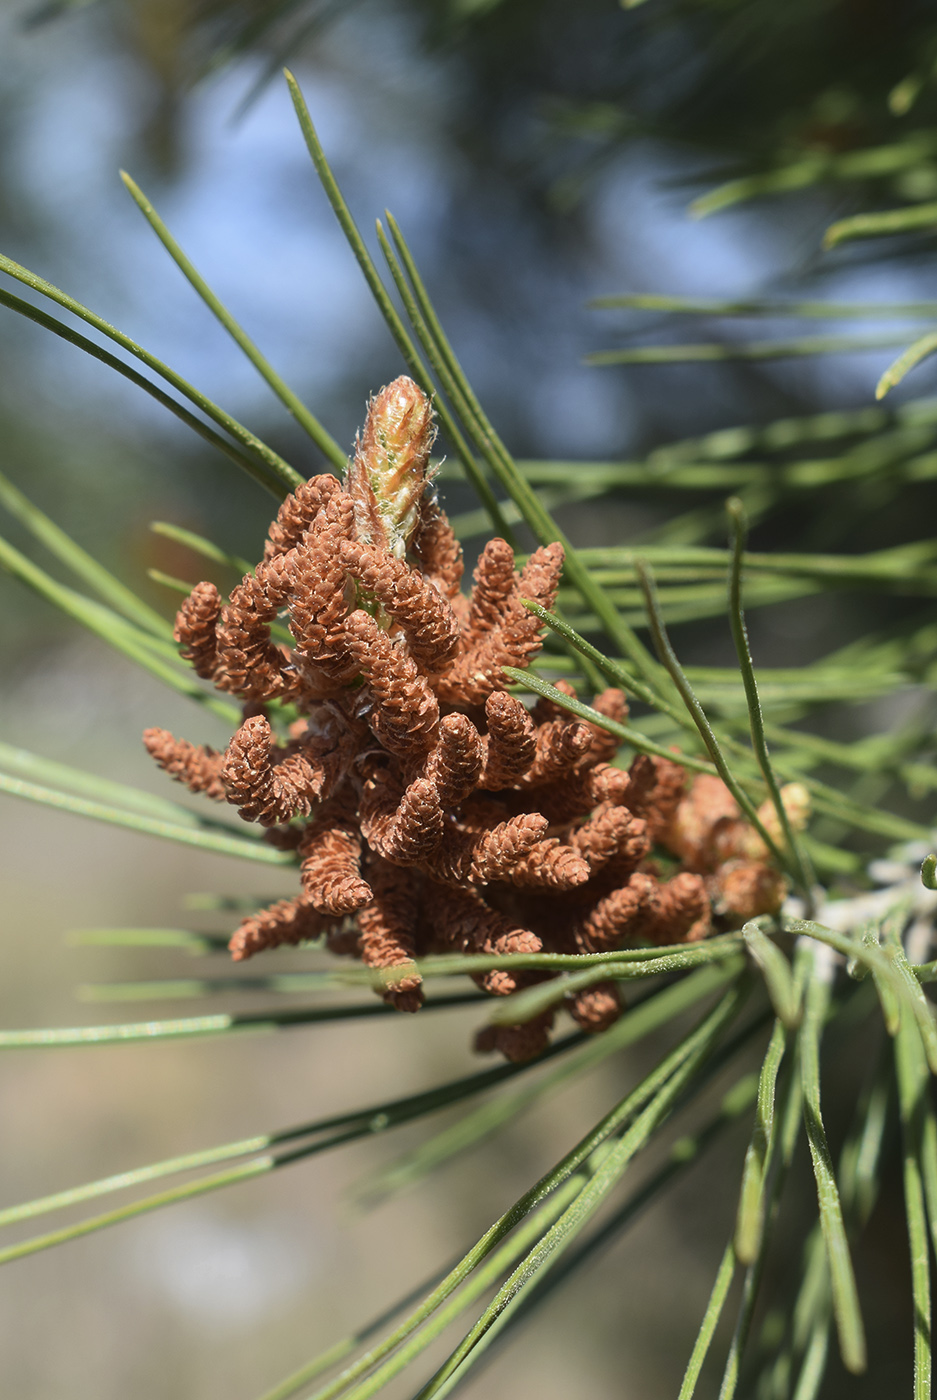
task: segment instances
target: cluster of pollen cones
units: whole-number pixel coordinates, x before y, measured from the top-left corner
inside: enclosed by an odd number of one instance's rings
[[[373,399],[344,482],[329,474],[312,477],[287,497],[269,531],[263,559],[224,601],[213,583],[198,583],[178,612],[175,636],[198,675],[243,701],[244,720],[222,754],[150,728],[143,741],[160,766],[194,791],[236,806],[244,820],[261,822],[276,845],[297,851],[303,892],[244,920],[230,941],[237,961],[274,947],[326,937],[328,947],[383,971],[382,995],[404,1012],[418,1010],[423,997],[415,959],[428,953],[599,952],[630,945],[689,942],[780,905],[784,882],[721,781],[701,775],[688,787],[679,764],[642,754],[627,771],[612,765],[618,742],[609,732],[541,699],[531,711],[506,691],[503,666],[524,667],[541,646],[539,624],[521,599],[552,608],[564,560],[559,543],[537,549],[518,573],[508,543],[493,538],[480,555],[470,596],[462,594],[463,553],[428,483],[433,430],[431,405],[414,382],[402,376]],[[485,1028],[477,1044],[521,1061],[546,1048],[553,1012],[521,1025]],[[568,998],[565,1006],[580,1027],[600,1032],[620,1014],[617,985],[609,981]],[[550,974],[496,970],[476,977],[486,992],[502,996]],[[594,698],[595,710],[617,721],[627,716],[625,696],[612,688]],[[292,645],[281,645],[270,635],[279,618],[287,623]]]

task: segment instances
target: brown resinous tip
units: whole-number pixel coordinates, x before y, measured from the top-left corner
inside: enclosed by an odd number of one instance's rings
[[[397,560],[403,560],[420,519],[422,496],[429,477],[430,452],[436,435],[430,399],[410,377],[403,375],[394,380],[370,400],[364,427],[356,441],[356,450],[347,472],[346,489],[354,502],[356,534],[359,540],[386,548]]]

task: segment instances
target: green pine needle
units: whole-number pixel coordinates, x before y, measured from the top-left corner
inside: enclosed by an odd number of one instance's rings
[[[121,171],[121,179],[149,224],[184,275],[205,303],[232,337],[287,409],[313,440],[327,459],[340,471],[344,469],[347,456],[307,407],[281,378],[205,282],[178,245],[150,202],[136,183],[126,172]]]
[[[584,363],[596,367],[620,365],[657,365],[737,361],[759,361],[852,353],[886,348],[902,343],[907,338],[899,332],[846,336],[820,336],[788,340],[778,339],[733,345],[708,342],[690,344],[642,346],[593,352],[584,356]]]
[[[451,1157],[492,1134],[541,1097],[661,1027],[718,989],[737,974],[737,967],[729,962],[716,963],[690,974],[673,985],[658,990],[624,1012],[614,1026],[600,1036],[590,1038],[584,1046],[532,1085],[527,1085],[511,1095],[501,1095],[423,1143],[369,1179],[355,1193],[365,1204],[376,1204],[400,1190],[411,1187]]]
[[[899,384],[910,371],[923,361],[937,352],[937,332],[931,332],[917,340],[894,361],[879,379],[875,393],[877,399],[881,399],[893,388]]]
[[[804,1101],[804,1119],[816,1183],[821,1224],[830,1274],[834,1314],[837,1326],[841,1356],[846,1369],[855,1374],[863,1372],[867,1365],[865,1336],[854,1273],[843,1218],[843,1211],[821,1114],[819,1050],[821,1028],[828,1007],[829,989],[824,977],[818,974],[815,966],[807,986],[804,1018],[800,1036],[802,1082]]]
[[[7,257],[0,255],[0,270],[29,288],[61,306],[119,345],[167,382],[246,449],[242,455],[251,473],[275,494],[281,497],[301,483],[302,477],[260,439],[156,357],[70,296]],[[28,303],[13,303],[17,300],[4,293],[2,303],[26,315]]]
[[[236,707],[200,686],[189,668],[184,666],[173,643],[143,631],[111,609],[58,582],[0,536],[0,566],[47,601],[174,690],[199,704],[231,726],[239,724],[239,712]]]
[[[296,864],[293,853],[280,851],[256,839],[250,839],[233,833],[227,836],[219,826],[199,819],[196,824],[171,821],[162,817],[111,805],[34,783],[0,772],[0,792],[76,815],[90,818],[130,830],[219,854],[280,866]]]
[[[155,521],[150,523],[150,529],[156,534],[169,539],[189,549],[197,555],[223,565],[240,577],[253,573],[254,566],[248,561],[223,549],[209,540],[189,530],[169,522]]]
[[[171,625],[100,564],[26,497],[12,482],[0,473],[0,504],[63,564],[102,598],[104,602],[137,626],[159,638],[171,638]]]
[[[751,1265],[756,1261],[761,1248],[765,1224],[766,1200],[765,1190],[766,1186],[765,1173],[769,1146],[774,1128],[775,1098],[778,1075],[787,1046],[787,1039],[784,1023],[776,1021],[759,1077],[756,1122],[745,1156],[733,1242],[735,1258],[744,1265]]]

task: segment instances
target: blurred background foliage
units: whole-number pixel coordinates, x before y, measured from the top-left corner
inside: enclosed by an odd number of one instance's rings
[[[933,360],[875,407],[874,385],[893,357],[937,322],[937,20],[923,0],[650,0],[626,9],[613,0],[255,0],[89,0],[36,6],[5,0],[0,9],[0,249],[68,290],[196,381],[306,474],[322,468],[318,453],[269,396],[161,252],[117,178],[121,165],[138,179],[198,268],[340,443],[349,446],[366,395],[402,367],[310,171],[278,69],[287,61],[300,78],[334,169],[363,229],[388,204],[400,222],[471,381],[496,424],[580,545],[725,544],[723,496],[744,495],[757,550],[863,552],[901,546],[932,534],[937,456]],[[604,1103],[602,1076],[490,1148],[479,1173],[461,1164],[423,1195],[418,1236],[402,1252],[394,1207],[337,1237],[329,1205],[350,1172],[345,1158],[318,1173],[315,1204],[300,1180],[252,1202],[154,1225],[36,1259],[3,1277],[10,1394],[167,1397],[251,1394],[296,1359],[332,1337],[427,1269],[493,1211],[505,1181],[518,1190]],[[134,388],[6,311],[0,317],[0,470],[167,614],[172,604],[145,569],[195,579],[193,559],[148,524],[169,518],[255,558],[270,502]],[[331,1068],[305,1060],[297,1080],[280,1045],[198,1061],[167,1046],[154,1073],[131,1047],[90,1078],[82,1059],[12,1071],[0,1097],[22,1151],[3,1179],[9,1200],[161,1153],[183,1120],[192,1143],[302,1116],[337,1091]],[[629,1399],[675,1393],[733,1203],[717,1164],[599,1269],[592,1293],[563,1304],[580,1340],[560,1345],[542,1324],[512,1361],[473,1381],[477,1395],[619,1393],[626,1365]],[[4,975],[10,1023],[75,1019],[70,989],[87,974],[87,955],[61,949],[61,929],[80,923],[178,922],[178,891],[220,876],[196,856],[160,851],[141,866],[137,837],[61,829],[62,849],[49,856],[47,817],[4,806],[8,878]],[[3,736],[49,755],[162,790],[139,749],[139,729],[176,718],[156,689],[9,580],[0,617]],[[928,755],[934,583],[901,589],[901,567],[891,585],[765,601],[750,619],[757,665],[800,666],[870,633],[895,644],[904,672],[900,690],[814,717],[816,732],[849,741],[912,717]],[[864,1247],[874,1371],[857,1383],[833,1367],[824,1395],[904,1393],[908,1347],[888,1343],[907,1304],[901,1207],[886,1190]],[[374,1062],[388,1030],[337,1032],[343,1093],[370,1102],[402,1076],[414,1089],[466,1064],[464,1017],[453,1027],[394,1028],[394,1060]],[[734,657],[721,607],[673,618],[682,659],[726,666]],[[854,794],[929,822],[929,790],[860,771]],[[856,1084],[834,1045],[831,1132],[842,1133]],[[449,471],[444,487],[451,513],[471,513],[477,504]],[[600,491],[576,483],[579,461],[611,464]],[[619,1303],[628,1268],[642,1271],[626,1324]],[[119,950],[95,963],[95,976],[125,973]],[[824,252],[825,230],[857,217],[851,233]],[[780,1279],[797,1271],[795,1246],[774,1265]],[[814,336],[838,338],[832,354],[803,347]],[[34,1133],[36,1101],[51,1105],[46,1129]],[[68,1171],[54,1157],[62,1134],[71,1144]],[[468,516],[468,552],[485,528]]]
[[[306,471],[318,465],[153,245],[115,177],[119,163],[139,178],[190,255],[339,440],[347,443],[367,389],[390,376],[397,362],[304,163],[277,70],[288,59],[304,82],[339,178],[362,222],[389,203],[403,226],[473,382],[518,456],[638,460],[660,445],[720,428],[862,406],[894,350],[734,359],[748,345],[821,334],[909,343],[926,327],[883,316],[784,318],[744,319],[589,306],[590,299],[624,293],[745,301],[927,302],[934,293],[928,259],[937,211],[937,129],[934,82],[937,30],[928,4],[808,0],[778,8],[755,0],[661,0],[624,10],[613,0],[452,2],[224,4],[158,0],[98,0],[40,6],[5,5],[0,227],[6,251],[25,260],[159,350],[185,343],[184,372],[230,404]],[[165,490],[186,495],[192,517],[218,513],[215,469],[137,394],[42,334],[3,317],[8,357],[0,404],[10,449],[58,493],[80,480],[88,531],[137,550],[139,535],[108,523],[120,497],[133,512],[133,475],[158,460]],[[874,471],[847,508],[836,486],[816,492],[815,507],[774,510],[757,540],[796,547],[869,549],[902,541],[930,495],[929,483],[907,483],[899,501]],[[821,251],[823,230],[841,218],[879,209],[934,218],[909,232]],[[687,343],[709,345],[708,363],[584,366],[583,356]],[[651,528],[672,510],[669,494],[630,491],[628,518],[612,526],[616,540]],[[826,425],[824,455],[888,440],[889,416],[855,432]],[[781,610],[768,626],[780,655],[797,618]],[[238,502],[225,493],[233,544],[246,549]],[[593,511],[572,513],[595,544]],[[840,607],[817,646],[850,620]],[[923,394],[934,375],[923,367],[911,382]],[[686,212],[720,214],[693,224]]]

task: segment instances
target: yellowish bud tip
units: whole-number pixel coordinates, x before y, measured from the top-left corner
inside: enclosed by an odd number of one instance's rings
[[[780,790],[781,801],[789,822],[795,832],[805,829],[811,814],[811,799],[808,790],[800,783],[794,782],[782,786]],[[784,842],[784,834],[776,811],[772,802],[768,799],[758,810],[758,816],[771,838],[779,845]],[[755,840],[760,841],[756,834]]]
[[[409,376],[400,376],[371,399],[364,428],[356,443],[355,457],[349,467],[346,486],[354,501],[356,529],[360,539],[383,546],[402,559],[418,523],[423,492],[429,476],[430,453],[435,436],[431,400]]]

